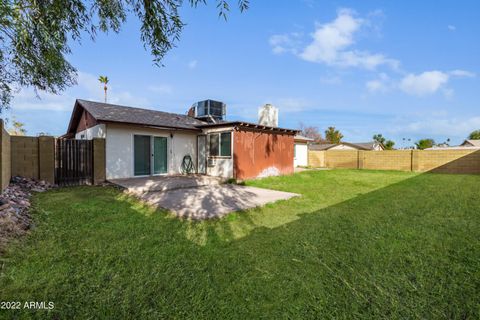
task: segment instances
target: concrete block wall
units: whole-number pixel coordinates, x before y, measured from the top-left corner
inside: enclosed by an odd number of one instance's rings
[[[354,169],[358,168],[358,150],[330,150],[325,152],[325,166],[328,168],[354,168]]]
[[[4,127],[3,120],[0,119],[0,187],[2,192],[7,187],[12,176],[19,176],[55,183],[55,138],[50,136],[33,137],[25,136],[10,136]],[[93,180],[94,184],[98,184],[102,183],[106,180],[105,139],[93,139]]]
[[[11,172],[12,176],[19,176],[46,181],[50,183],[55,183],[55,138],[48,136],[37,137],[21,136],[11,136],[11,158],[12,162],[11,167]]]
[[[412,154],[411,150],[387,150],[385,151],[359,151],[359,169],[395,170],[406,171],[412,171]]]
[[[313,151],[309,150],[308,153],[308,166],[315,167],[324,167],[326,166],[325,161],[325,151]]]
[[[416,154],[418,161],[413,170],[422,172],[427,171],[445,173],[457,173],[476,174],[480,174],[480,149],[478,150],[437,150],[417,151]]]
[[[9,134],[4,127],[4,123],[3,119],[0,119],[0,179],[0,192],[2,192],[9,184],[11,177],[11,142]]]
[[[106,164],[105,139],[101,138],[94,138],[93,141],[93,184],[100,184],[106,181]]]
[[[20,176],[34,179],[38,179],[39,175],[39,152],[38,139],[37,137],[19,136],[11,136],[11,151],[12,167],[11,171],[12,176]]]
[[[334,150],[320,151],[309,151],[309,166],[316,167],[341,168],[368,169],[379,170],[393,170],[423,172],[457,173],[474,174],[480,174],[480,150],[457,150],[405,150],[383,151],[338,151]],[[321,161],[323,156],[324,162]]]
[[[42,136],[38,138],[39,162],[39,179],[52,183],[54,183],[55,179],[55,138],[50,136]]]

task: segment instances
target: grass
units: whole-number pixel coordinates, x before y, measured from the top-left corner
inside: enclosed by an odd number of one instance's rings
[[[59,189],[36,195],[33,202],[36,227],[29,236],[12,245],[0,262],[0,296],[2,301],[54,301],[54,310],[0,310],[0,317],[77,319],[122,318],[148,319],[171,318],[190,318],[195,319],[306,318],[442,318],[479,319],[480,312],[480,176],[425,174],[371,171],[337,170],[333,171],[311,171],[289,176],[246,182],[250,185],[300,193],[302,197],[269,205],[263,208],[232,214],[220,220],[199,222],[181,221],[163,212],[153,210],[111,188],[85,187]]]

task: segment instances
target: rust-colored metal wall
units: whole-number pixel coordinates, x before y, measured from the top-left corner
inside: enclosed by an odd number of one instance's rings
[[[265,176],[277,172],[280,174],[290,174],[294,172],[293,162],[294,154],[294,135],[285,133],[276,133],[264,131],[254,131],[238,129],[234,134],[234,177],[241,180],[255,178]]]

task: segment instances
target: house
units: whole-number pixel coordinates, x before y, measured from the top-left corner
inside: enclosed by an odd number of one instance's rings
[[[380,151],[385,150],[385,147],[380,143],[376,141],[370,142],[363,142],[357,143],[341,142],[337,144],[312,144],[308,146],[312,150],[322,151],[327,150],[361,150]]]
[[[308,143],[310,143],[314,141],[313,139],[303,136],[299,135],[295,135],[294,138],[294,167],[307,166],[308,166]]]
[[[459,146],[464,147],[473,147],[480,148],[480,139],[469,139],[467,140],[466,140]]]
[[[426,148],[425,150],[452,150],[473,149],[480,149],[480,139],[467,139],[461,144],[457,146],[440,145],[436,145],[430,148]]]
[[[65,138],[85,139],[102,138],[106,139],[106,179],[114,179],[156,175],[171,175],[185,173],[188,166],[192,164],[193,172],[226,178],[245,179],[274,175],[293,173],[294,151],[294,136],[298,131],[240,121],[225,121],[226,105],[212,100],[201,101],[193,105],[186,114],[177,114],[153,110],[82,100],[78,99],[75,103]]]

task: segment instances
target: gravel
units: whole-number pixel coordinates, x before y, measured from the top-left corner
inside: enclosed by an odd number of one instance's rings
[[[47,182],[31,179],[15,176],[17,177],[12,177],[10,184],[0,195],[0,252],[2,252],[7,241],[12,238],[23,235],[26,231],[30,229],[32,225],[31,215],[29,213],[31,194],[37,192],[44,192],[51,188],[56,187]]]

